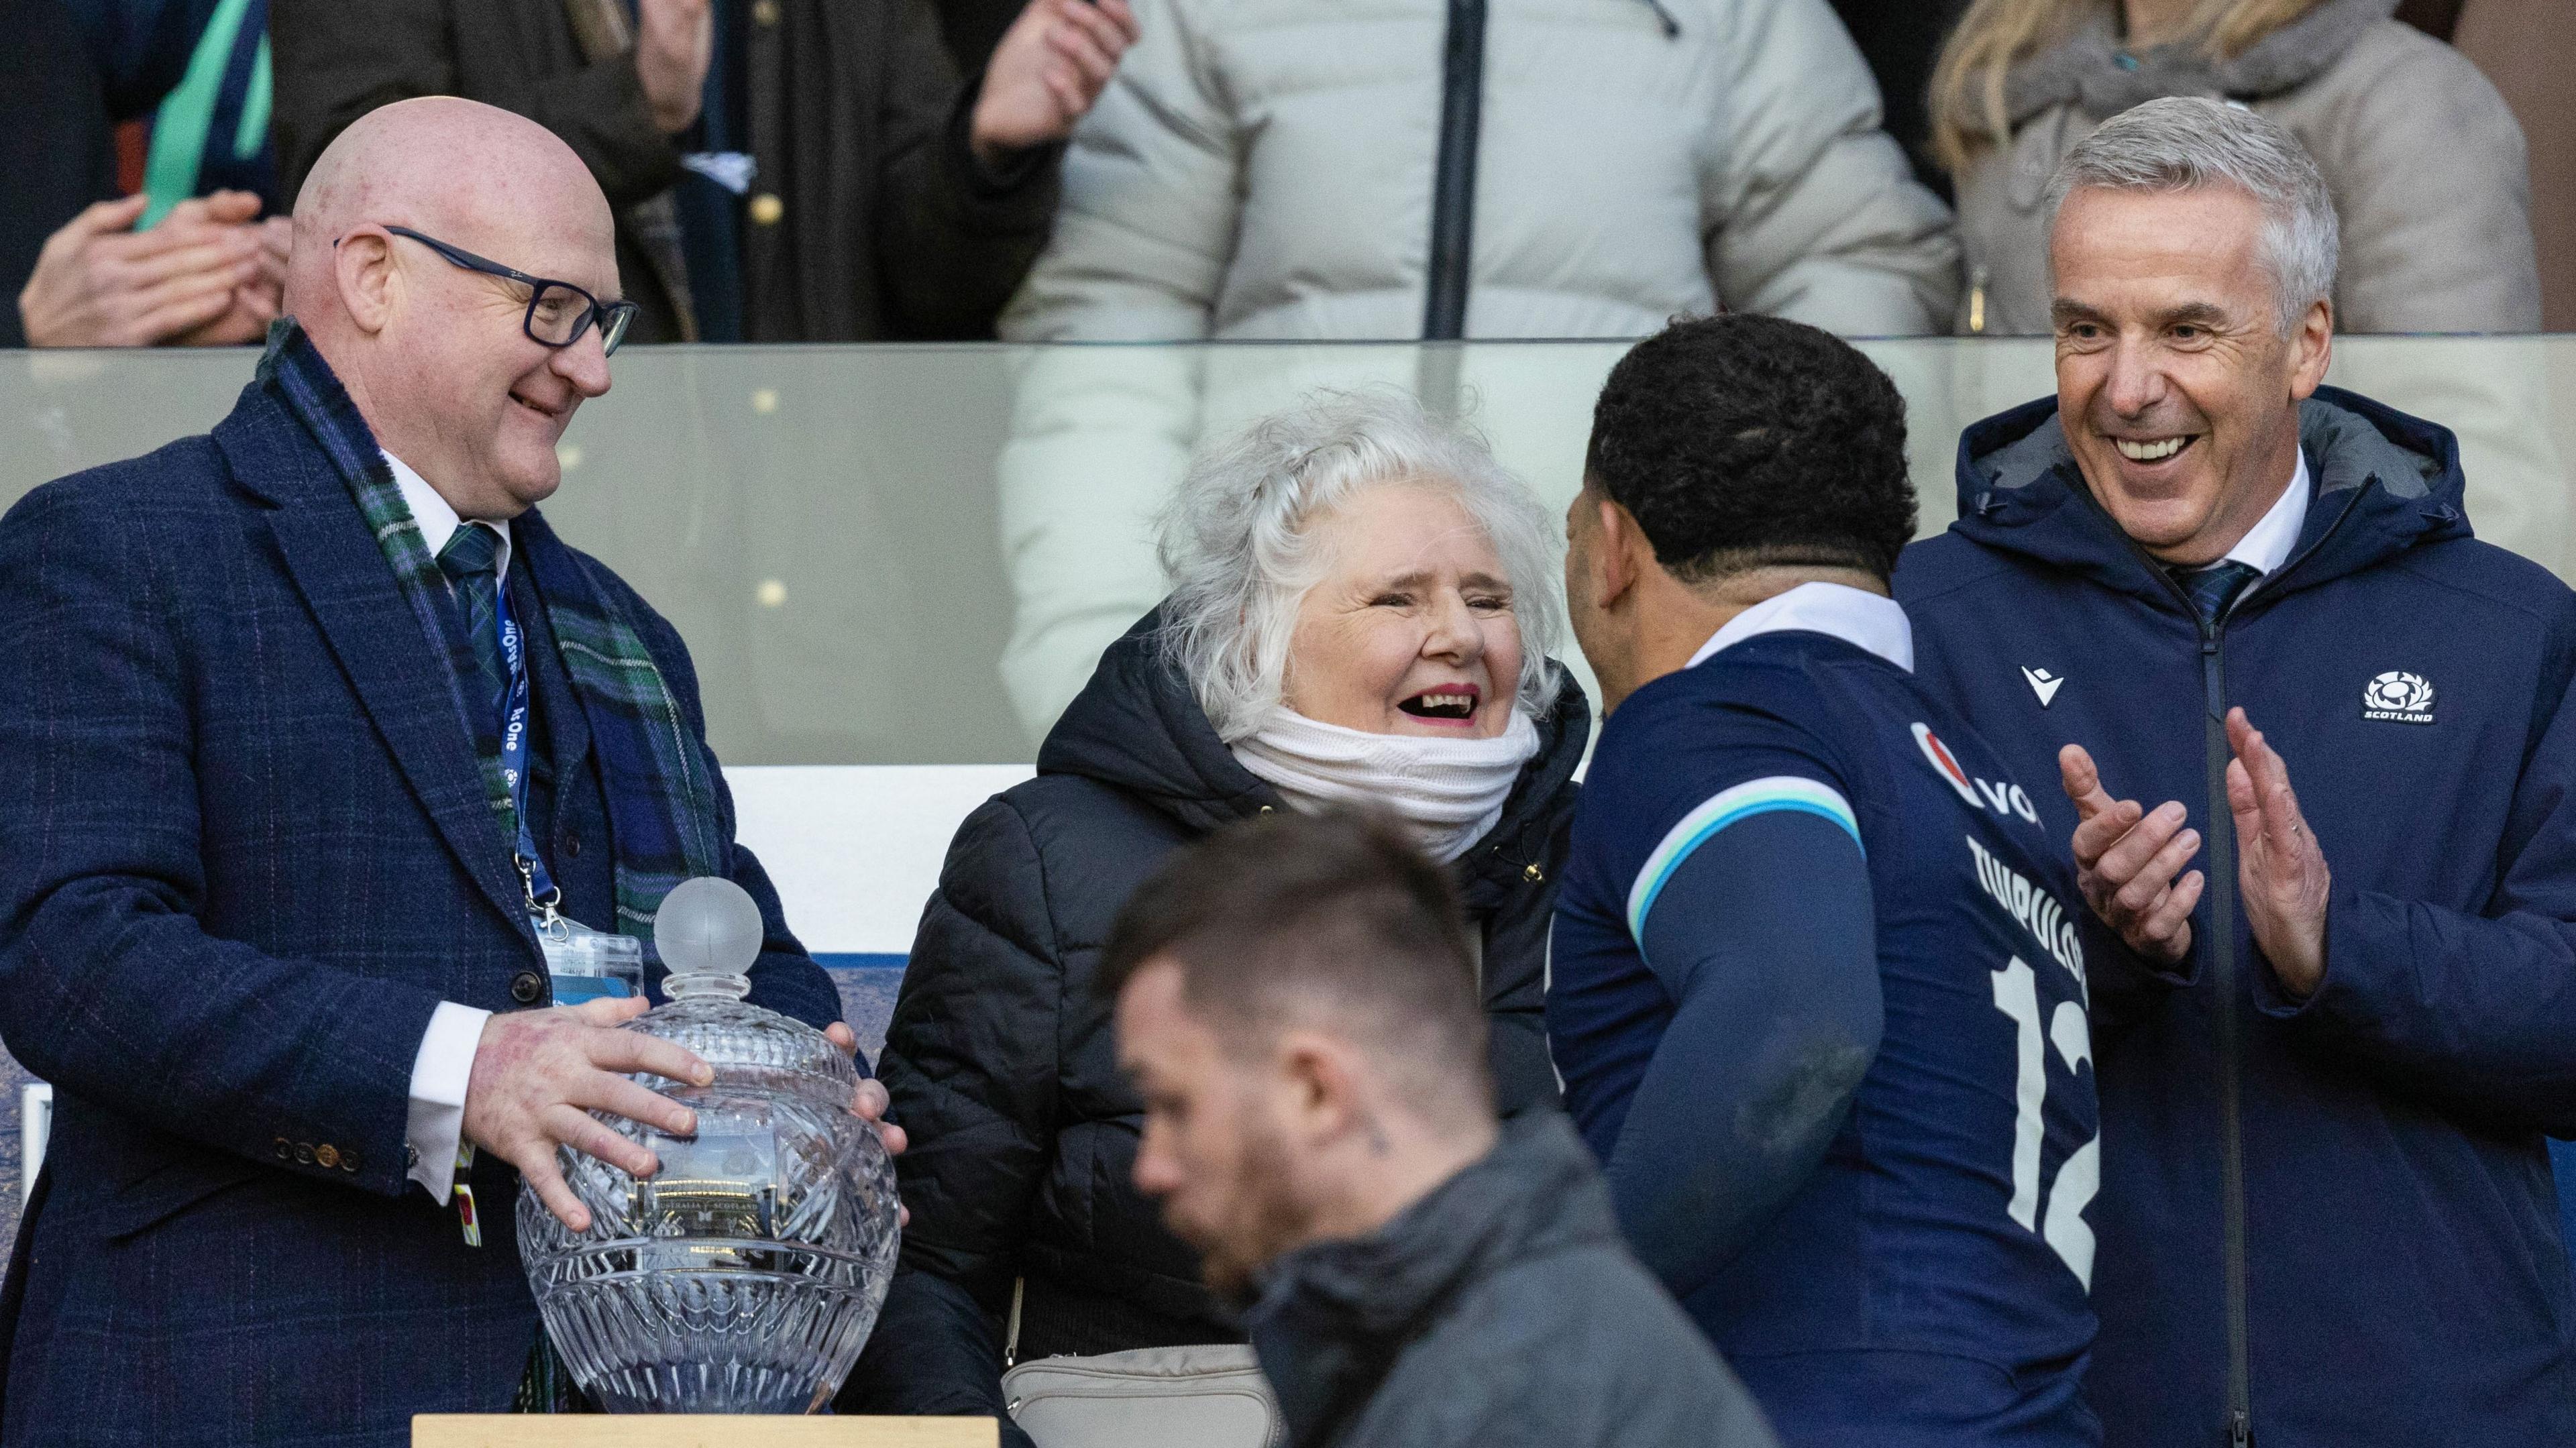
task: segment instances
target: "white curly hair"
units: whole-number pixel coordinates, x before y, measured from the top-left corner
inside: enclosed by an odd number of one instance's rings
[[[1160,557],[1175,586],[1163,609],[1164,646],[1188,680],[1218,735],[1229,743],[1252,734],[1279,703],[1300,602],[1331,566],[1306,523],[1369,487],[1395,483],[1444,487],[1482,527],[1504,567],[1523,651],[1514,707],[1542,718],[1558,696],[1559,670],[1550,657],[1563,635],[1564,609],[1559,593],[1560,545],[1552,519],[1530,491],[1495,459],[1483,438],[1466,427],[1433,419],[1411,396],[1389,389],[1318,392],[1198,455],[1159,521]]]

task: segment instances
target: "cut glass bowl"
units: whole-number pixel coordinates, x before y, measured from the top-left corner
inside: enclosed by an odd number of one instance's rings
[[[625,1026],[684,1045],[714,1068],[714,1083],[701,1089],[650,1074],[635,1079],[697,1112],[696,1136],[681,1139],[603,1112],[598,1119],[656,1153],[661,1169],[645,1181],[568,1147],[558,1157],[571,1188],[594,1215],[590,1230],[573,1234],[528,1190],[516,1209],[520,1251],[550,1339],[578,1382],[611,1412],[803,1413],[827,1403],[854,1362],[873,1325],[890,1283],[899,1242],[895,1169],[875,1129],[849,1111],[858,1078],[852,1063],[820,1031],[742,1000],[761,935],[757,907],[730,881],[699,878],[671,892],[656,925],[671,1000]]]

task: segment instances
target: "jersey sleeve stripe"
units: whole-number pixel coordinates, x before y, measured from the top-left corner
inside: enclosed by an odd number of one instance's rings
[[[1819,781],[1795,776],[1774,776],[1749,781],[1721,791],[1693,809],[1672,827],[1651,853],[1628,894],[1627,915],[1631,935],[1643,949],[1644,926],[1656,898],[1670,878],[1694,850],[1728,826],[1755,815],[1780,811],[1802,812],[1822,817],[1840,826],[1858,847],[1862,845],[1855,815],[1844,795]]]

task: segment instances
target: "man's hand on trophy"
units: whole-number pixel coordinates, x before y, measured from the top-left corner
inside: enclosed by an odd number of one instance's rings
[[[882,1083],[871,1077],[860,1079],[851,1108],[852,1112],[875,1126],[888,1155],[900,1155],[908,1146],[908,1137],[902,1127],[882,1120],[890,1104],[890,1095]],[[858,1047],[854,1032],[846,1023],[834,1022],[825,1031],[827,1038],[846,1055],[856,1056]],[[909,1210],[898,1202],[899,1225],[909,1225]]]
[[[695,1133],[695,1112],[629,1079],[624,1073],[649,1072],[702,1087],[713,1080],[712,1068],[678,1044],[616,1027],[649,1009],[649,1000],[639,997],[594,1000],[575,1006],[492,1015],[483,1027],[467,1089],[462,1128],[468,1141],[518,1167],[526,1186],[573,1232],[587,1231],[591,1215],[569,1188],[557,1165],[557,1147],[569,1146],[644,1179],[659,1170],[656,1155],[590,1116],[592,1109],[620,1115],[677,1137]]]

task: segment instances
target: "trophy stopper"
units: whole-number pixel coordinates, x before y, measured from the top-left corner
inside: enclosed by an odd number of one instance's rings
[[[668,973],[663,989],[671,1001],[699,999],[743,999],[751,988],[747,972],[760,953],[765,932],[760,911],[746,891],[727,878],[708,876],[688,879],[669,892],[655,915],[654,942]]]

